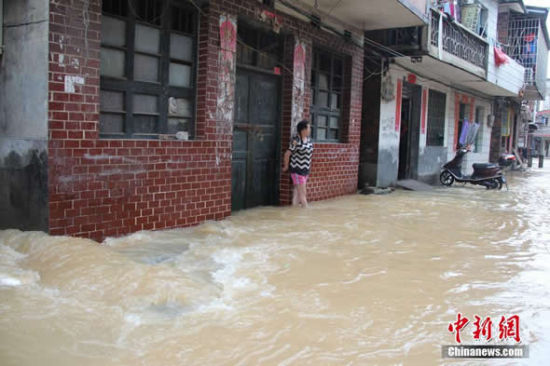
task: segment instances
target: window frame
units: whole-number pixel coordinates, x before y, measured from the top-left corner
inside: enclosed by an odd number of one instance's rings
[[[443,92],[433,89],[429,89],[428,96],[427,126],[426,137],[426,146],[435,147],[445,147],[445,138],[446,120],[447,98],[447,94]],[[430,131],[433,131],[433,113],[429,113],[431,112],[432,101],[434,101],[434,95],[439,94],[438,98],[441,97],[444,103],[442,110],[443,112],[441,120],[441,125],[442,137],[437,138],[441,140],[441,144],[432,144],[430,139],[431,135]]]
[[[339,55],[333,51],[325,48],[317,46],[313,48],[313,54],[311,66],[311,79],[310,83],[311,93],[310,113],[311,119],[311,134],[316,143],[338,143],[342,142],[343,134],[343,117],[344,107],[346,75],[347,71],[346,66],[346,55]],[[320,59],[321,55],[329,56],[330,60],[330,69],[327,89],[320,89],[318,75],[322,72]],[[318,116],[323,116],[327,117],[325,129],[326,131],[324,139],[320,139],[318,133]],[[328,93],[327,106],[320,106],[316,105],[316,99],[320,91]],[[335,58],[340,61],[342,70],[340,75],[336,75],[334,69]],[[339,96],[339,101],[338,108],[332,108],[332,96],[335,94]],[[338,128],[330,128],[330,119],[335,117],[338,119]],[[339,90],[334,88],[334,79],[339,77],[341,80],[341,85]],[[331,130],[335,130],[336,138],[332,139],[328,137]]]
[[[100,48],[113,49],[123,51],[125,55],[124,68],[124,74],[122,78],[104,75],[100,75],[100,100],[102,91],[123,92],[123,111],[117,114],[123,114],[123,133],[103,132],[99,129],[99,137],[106,139],[118,138],[127,139],[158,139],[163,135],[174,135],[168,131],[169,111],[169,98],[184,98],[189,100],[191,104],[191,112],[189,117],[180,117],[188,121],[187,131],[190,139],[195,136],[196,112],[196,99],[198,56],[198,36],[200,24],[200,18],[198,12],[190,5],[172,0],[161,0],[161,13],[158,19],[159,25],[138,18],[135,4],[128,4],[134,0],[122,1],[125,5],[126,16],[110,13],[102,10],[102,17],[109,17],[126,22],[124,48],[100,43]],[[158,82],[134,80],[135,55],[153,56],[158,58]],[[153,53],[136,50],[135,39],[136,29],[139,24],[159,30],[159,53]],[[183,35],[192,39],[191,53],[191,61],[173,59],[170,54],[170,39],[172,34]],[[169,84],[169,69],[171,63],[184,64],[191,67],[189,87],[174,86]],[[175,7],[192,13],[192,33],[172,29],[173,16],[172,11]],[[157,99],[157,113],[151,114],[136,112],[133,104],[134,95],[154,95]],[[157,116],[156,132],[135,132],[136,125],[135,120],[135,115],[153,115]],[[100,104],[100,116],[105,112],[109,114],[116,114],[110,111],[103,111]]]
[[[483,152],[483,121],[485,118],[485,107],[483,106],[476,106],[475,109],[475,118],[474,122],[479,123],[479,127],[474,144],[474,153],[479,153]]]
[[[282,67],[283,63],[282,57],[284,49],[283,41],[279,35],[267,29],[255,26],[244,19],[239,19],[237,34],[238,39],[236,57],[237,67],[277,75],[274,71],[275,68]],[[266,47],[262,47],[262,42],[267,41],[270,37],[275,52],[265,51]],[[274,63],[268,67],[261,62],[262,53],[267,55],[267,57]],[[250,52],[249,56],[252,57],[250,61],[243,58],[247,52]]]

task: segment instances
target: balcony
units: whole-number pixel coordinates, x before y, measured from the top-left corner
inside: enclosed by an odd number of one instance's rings
[[[549,40],[545,22],[547,17],[548,10],[541,8],[531,7],[527,7],[528,11],[527,14],[515,13],[511,13],[507,27],[507,46],[505,50],[510,56],[525,68],[525,91],[524,98],[527,100],[540,100],[544,99],[546,92],[546,84]]]
[[[430,56],[440,63],[444,63],[473,75],[477,80],[486,78],[488,51],[488,42],[462,25],[449,19],[448,16],[436,10],[431,10],[428,24],[424,26],[388,29],[366,32],[366,37],[403,54],[403,56]],[[422,62],[433,63],[434,59],[424,58]],[[407,57],[401,57],[399,61],[406,62]]]
[[[460,67],[477,75],[484,77],[486,74],[488,51],[488,42],[467,28],[456,22],[449,19],[447,15],[435,10],[432,10],[429,33],[430,34],[429,53],[444,61],[453,63]]]
[[[547,92],[546,77],[547,73],[548,53],[548,49],[542,36],[537,41],[538,45],[536,59],[536,64],[525,68],[525,99],[530,100],[540,100],[544,99]]]
[[[431,21],[431,45],[437,47],[441,42],[443,50],[462,59],[480,67],[484,68],[486,64],[487,46],[487,42],[458,23],[450,21],[447,16],[439,12],[433,11]],[[442,36],[441,40],[439,37],[440,33]]]
[[[445,14],[432,8],[428,24],[424,26],[381,30],[366,32],[366,37],[402,54],[400,58],[388,52],[387,56],[395,58],[396,63],[407,70],[443,83],[490,96],[497,96],[516,97],[523,87],[524,69],[519,63],[511,59],[504,65],[497,67],[494,61],[493,49],[486,40],[468,28],[450,18]],[[489,24],[497,23],[489,21]]]

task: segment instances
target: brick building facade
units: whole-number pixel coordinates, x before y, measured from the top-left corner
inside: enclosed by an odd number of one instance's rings
[[[311,117],[312,94],[310,86],[313,52],[318,46],[345,57],[338,136],[337,141],[316,144],[308,190],[309,200],[319,200],[355,192],[357,187],[363,70],[363,50],[338,36],[316,28],[311,24],[278,12],[255,0],[211,0],[205,5],[194,7],[198,21],[196,36],[192,129],[189,140],[176,140],[172,132],[147,138],[102,136],[100,128],[102,91],[102,2],[98,0],[51,1],[49,5],[48,151],[48,182],[49,232],[53,235],[71,235],[88,237],[96,240],[142,230],[166,229],[194,225],[207,220],[220,220],[232,213],[232,155],[235,78],[237,53],[236,49],[222,49],[220,35],[222,21],[227,18],[238,27],[243,22],[258,24],[269,32],[277,22],[283,46],[282,63],[270,74],[280,74],[280,115],[276,162],[279,166],[293,126],[297,119]],[[297,44],[305,45],[305,85],[301,95],[296,93],[297,73],[294,54]],[[278,205],[290,204],[291,186],[288,175],[276,167]]]

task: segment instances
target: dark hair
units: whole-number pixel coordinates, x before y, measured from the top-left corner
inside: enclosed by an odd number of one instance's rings
[[[309,121],[305,120],[301,120],[297,125],[297,129],[298,135],[300,135],[302,130],[306,130],[309,123]]]

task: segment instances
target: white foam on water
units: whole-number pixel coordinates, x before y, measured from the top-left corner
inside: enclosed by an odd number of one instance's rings
[[[222,285],[224,290],[224,294],[232,297],[234,290],[244,289],[249,287],[253,284],[250,279],[246,277],[240,277],[236,276],[237,271],[242,261],[243,253],[235,249],[229,249],[225,248],[213,253],[211,257],[216,263],[221,265],[222,267],[212,273],[212,279]]]
[[[124,320],[128,323],[133,324],[131,325],[137,326],[141,325],[142,321],[142,319],[140,315],[131,313],[130,314],[126,314],[124,317]]]
[[[6,245],[0,243],[0,287],[16,287],[28,284],[36,283],[40,280],[40,276],[37,272],[19,267],[19,261],[29,255],[21,253]]]
[[[450,271],[448,271],[440,275],[440,278],[445,280],[448,279],[455,277],[459,277],[463,275],[462,273]]]
[[[4,274],[0,274],[0,286],[4,286],[13,287],[20,286],[22,283],[23,282],[19,279],[11,277],[5,277],[5,275]]]

